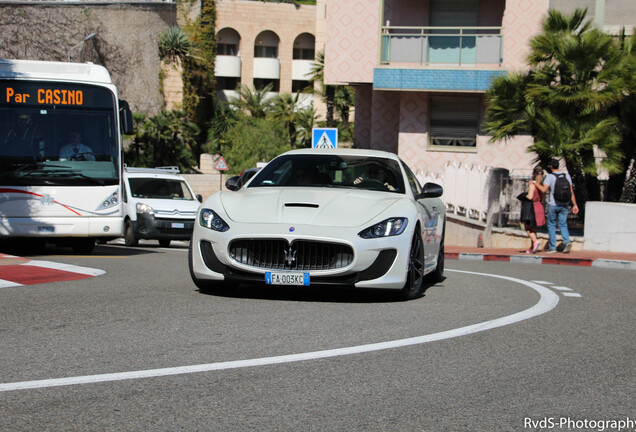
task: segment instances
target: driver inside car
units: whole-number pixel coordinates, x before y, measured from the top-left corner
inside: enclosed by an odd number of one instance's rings
[[[95,157],[91,148],[81,142],[81,137],[80,133],[76,131],[69,132],[68,140],[68,144],[67,144],[61,148],[59,156],[60,160],[89,160],[94,161]]]
[[[371,181],[375,180],[381,183],[390,191],[396,191],[395,187],[391,185],[388,181],[386,173],[383,168],[375,164],[371,164],[366,172],[366,176],[360,176],[356,178],[353,182],[354,185],[357,185],[365,181]]]

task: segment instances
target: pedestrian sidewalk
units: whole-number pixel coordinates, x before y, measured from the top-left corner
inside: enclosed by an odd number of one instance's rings
[[[452,246],[445,246],[445,259],[451,259],[485,261],[514,262],[533,264],[544,264],[567,265],[636,270],[636,253],[629,253],[594,251],[572,251],[566,254],[557,252],[549,254],[542,251],[535,254],[527,254],[525,250]]]

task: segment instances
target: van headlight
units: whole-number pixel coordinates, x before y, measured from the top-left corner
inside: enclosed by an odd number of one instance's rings
[[[217,214],[211,209],[203,208],[199,214],[199,222],[201,226],[217,231],[222,232],[229,230],[229,225]]]
[[[154,214],[154,211],[152,207],[147,204],[143,203],[137,203],[136,206],[136,212],[140,214]]]

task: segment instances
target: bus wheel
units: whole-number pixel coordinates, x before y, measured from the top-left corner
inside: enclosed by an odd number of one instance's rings
[[[80,239],[74,239],[72,243],[72,248],[75,253],[87,254],[92,252],[95,246],[95,238],[82,238]]]
[[[125,238],[125,245],[130,247],[131,246],[135,246],[138,244],[138,240],[135,238],[133,230],[132,223],[128,220],[125,225],[124,240]]]

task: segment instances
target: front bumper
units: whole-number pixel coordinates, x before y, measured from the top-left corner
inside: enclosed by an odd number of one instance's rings
[[[151,214],[141,214],[137,213],[137,220],[133,222],[133,227],[135,238],[150,240],[189,240],[192,235],[194,224],[194,219],[158,218]]]
[[[193,276],[200,280],[264,283],[266,271],[280,271],[280,269],[259,268],[245,265],[231,258],[229,252],[229,244],[236,239],[250,239],[277,238],[284,239],[290,243],[296,240],[307,240],[349,244],[355,253],[351,264],[343,268],[327,270],[309,270],[311,285],[337,285],[354,286],[360,288],[401,289],[406,281],[411,232],[405,232],[398,236],[374,239],[363,239],[357,236],[357,228],[319,227],[308,225],[296,225],[294,233],[286,233],[288,227],[275,224],[251,224],[243,226],[234,223],[231,230],[226,232],[217,232],[195,224],[192,245],[192,268]]]

